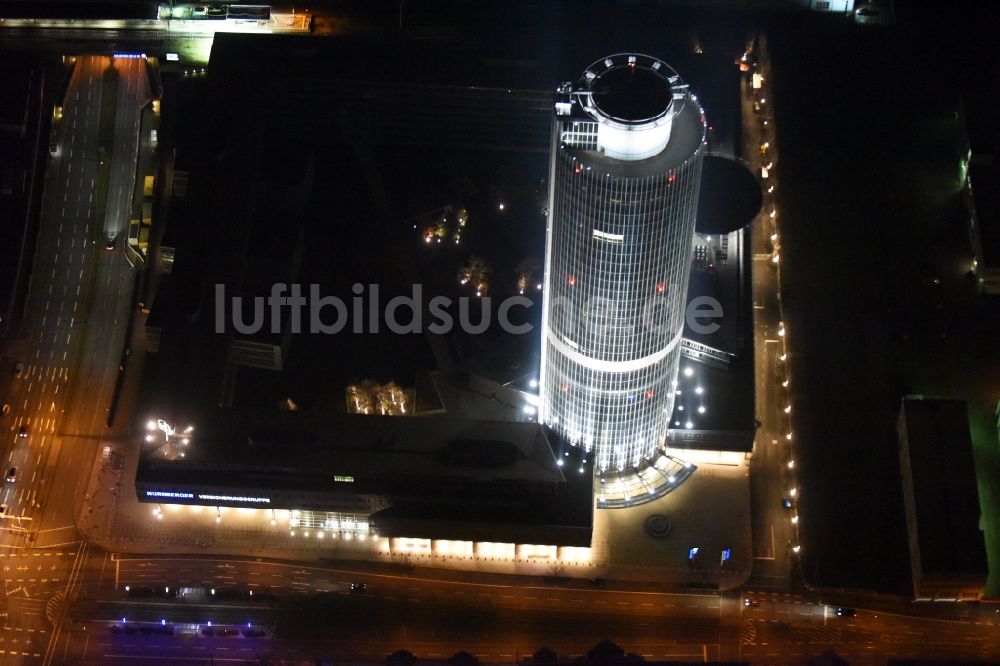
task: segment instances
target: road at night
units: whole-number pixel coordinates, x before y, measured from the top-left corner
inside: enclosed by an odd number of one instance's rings
[[[7,465],[17,467],[16,480],[4,485],[3,501],[7,506],[2,544],[5,551],[5,608],[8,619],[0,635],[7,656],[42,658],[59,631],[61,603],[78,581],[77,570],[87,555],[74,525],[86,477],[99,444],[116,376],[133,281],[133,271],[120,244],[113,252],[104,248],[108,232],[125,229],[135,170],[136,136],[139,108],[149,94],[144,61],[79,57],[63,102],[62,118],[56,118],[42,218],[22,336],[10,353],[23,367],[11,386]],[[106,154],[99,149],[103,94],[118,95],[107,120],[114,137],[105,137],[113,149]],[[101,220],[98,181],[103,160],[109,185],[106,217]],[[117,73],[117,87],[109,88],[103,82],[110,66]],[[20,427],[25,426],[27,437],[19,436]]]
[[[792,402],[791,385],[783,386],[792,360],[786,355],[779,296],[779,273],[773,257],[780,256],[777,245],[777,212],[774,202],[777,181],[772,168],[761,182],[764,193],[763,207],[751,228],[751,245],[754,259],[753,282],[756,375],[755,384],[758,414],[761,424],[757,434],[750,470],[753,515],[754,571],[750,584],[767,589],[788,590],[791,570],[791,546],[798,540],[791,521],[796,511],[783,505],[785,498],[796,501],[789,495],[794,483],[793,442],[788,440]],[[753,90],[751,79],[741,82],[740,101],[743,141],[743,156],[757,172],[776,162],[774,121],[767,100],[767,89]],[[771,72],[766,49],[751,49],[748,60],[756,60],[765,84],[769,84]]]
[[[739,598],[594,589],[582,584],[560,586],[484,583],[437,579],[430,574],[393,575],[356,572],[349,569],[230,557],[91,557],[83,576],[80,599],[70,612],[72,629],[64,633],[58,649],[90,663],[141,658],[149,660],[241,656],[247,651],[283,658],[345,657],[378,660],[393,649],[405,648],[425,657],[446,657],[463,648],[487,662],[509,663],[545,644],[563,654],[583,654],[604,636],[648,658],[746,659],[754,663],[795,664],[830,647],[854,663],[875,664],[891,657],[934,655],[995,658],[1000,652],[1000,632],[994,620],[960,621],[905,617],[893,613],[859,610],[854,618],[837,618],[831,607],[799,595],[750,593],[757,605],[746,609]],[[276,611],[264,603],[129,599],[123,590],[126,585],[135,590],[195,587],[225,591],[253,589],[283,598]],[[176,636],[114,635],[109,628],[123,618],[156,624],[162,619],[176,627]],[[247,620],[268,631],[263,639],[199,635],[211,619],[214,627],[242,628]],[[350,583],[366,583],[363,594],[349,594]],[[280,627],[281,638],[272,638],[274,624]],[[107,594],[117,581],[119,593]]]

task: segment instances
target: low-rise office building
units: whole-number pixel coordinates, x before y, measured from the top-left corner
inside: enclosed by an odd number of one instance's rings
[[[900,460],[914,594],[914,600],[955,601],[978,601],[982,595],[988,572],[984,538],[980,525],[980,507],[966,403],[959,400],[927,399],[917,396],[903,399],[898,422]]]
[[[197,426],[167,435],[169,427],[152,421],[135,482],[137,495],[143,502],[322,512],[368,523],[368,531],[379,536],[572,546],[590,546],[593,506],[591,461],[561,451],[551,432],[539,424],[430,417],[400,417],[351,415],[334,417],[291,411],[253,414],[241,410],[221,409],[197,417]]]

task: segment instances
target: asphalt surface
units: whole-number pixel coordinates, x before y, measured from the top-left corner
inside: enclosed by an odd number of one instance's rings
[[[582,655],[604,636],[647,658],[708,659],[744,659],[756,664],[798,664],[831,648],[856,664],[883,664],[887,658],[930,656],[970,659],[995,658],[1000,652],[998,622],[984,613],[966,620],[909,617],[890,612],[858,608],[854,617],[837,617],[833,606],[805,596],[786,593],[749,592],[753,605],[745,606],[740,597],[650,592],[597,588],[581,583],[566,586],[510,584],[441,578],[430,572],[403,574],[360,572],[343,567],[306,566],[301,563],[218,557],[132,555],[91,560],[79,603],[72,608],[72,624],[59,648],[84,664],[133,660],[151,663],[181,663],[184,659],[242,657],[248,651],[265,657],[315,659],[320,657],[379,661],[394,649],[406,648],[423,657],[444,658],[463,648],[489,663],[509,663],[544,644],[564,655]],[[206,637],[200,633],[210,619],[215,627],[242,628],[248,620],[268,634],[261,639]],[[122,618],[151,627],[162,621],[175,627],[175,636],[111,634]],[[130,600],[124,586],[133,590],[200,589],[202,598]],[[220,595],[252,589],[279,598],[278,605],[212,599],[208,591],[214,588]],[[351,583],[365,583],[364,592],[350,594]]]
[[[794,463],[794,442],[786,439],[791,427],[791,412],[785,413],[785,408],[793,408],[794,395],[789,370],[795,359],[786,353],[786,339],[779,334],[782,324],[781,305],[779,299],[779,271],[773,260],[774,254],[780,255],[780,237],[772,241],[772,234],[778,233],[778,216],[771,217],[771,211],[777,212],[774,197],[778,183],[772,167],[762,185],[764,190],[762,210],[751,227],[751,250],[753,254],[753,292],[757,415],[760,422],[750,467],[753,538],[755,563],[751,584],[760,589],[790,590],[790,577],[793,561],[791,546],[798,542],[796,528],[791,522],[797,511],[784,506],[783,502],[792,488],[796,486]],[[760,168],[777,162],[774,122],[769,104],[759,105],[759,100],[767,98],[771,73],[766,49],[755,49],[749,59],[757,61],[757,71],[764,76],[764,88],[754,91],[750,81],[742,82],[740,100],[744,159],[759,173]],[[766,152],[760,149],[766,142],[768,146]],[[754,112],[754,102],[758,103],[758,110]],[[782,386],[787,378],[790,386]]]
[[[144,61],[81,56],[77,60],[55,130],[46,182],[45,197],[26,314],[18,339],[9,346],[10,355],[22,367],[4,369],[14,374],[5,400],[13,407],[4,424],[7,467],[16,467],[15,481],[5,483],[1,498],[6,507],[0,548],[9,561],[24,561],[24,571],[7,569],[0,613],[7,612],[7,624],[0,632],[0,663],[16,663],[11,657],[50,661],[46,654],[59,631],[60,601],[71,591],[86,550],[74,526],[84,483],[105,428],[103,416],[116,378],[134,275],[121,244],[111,252],[104,247],[108,233],[124,231],[135,174],[139,109],[149,92]],[[116,67],[119,77],[113,124],[115,141],[111,153],[97,151],[104,75],[108,66]],[[99,219],[97,181],[102,159],[107,163],[109,185],[105,219]]]

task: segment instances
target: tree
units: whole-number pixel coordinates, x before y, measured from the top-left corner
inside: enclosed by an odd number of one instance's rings
[[[551,649],[543,646],[532,655],[532,660],[534,664],[555,664],[558,660],[558,655]]]
[[[587,656],[590,662],[596,664],[612,664],[621,661],[625,655],[624,649],[608,639],[604,639],[589,651],[588,650]]]
[[[488,264],[483,260],[476,256],[471,256],[467,265],[461,268],[458,275],[459,281],[462,285],[471,284],[476,290],[477,296],[485,296],[489,289],[489,278],[491,270]]]
[[[450,666],[479,666],[479,659],[467,651],[459,651],[449,658],[448,662]]]
[[[540,265],[539,260],[535,257],[531,256],[524,259],[519,263],[514,272],[517,276],[517,280],[516,284],[518,293],[523,295],[529,288],[531,284],[537,281],[536,276],[540,269]]]
[[[385,662],[386,666],[413,666],[417,660],[417,657],[407,650],[400,649],[391,654],[386,657]]]

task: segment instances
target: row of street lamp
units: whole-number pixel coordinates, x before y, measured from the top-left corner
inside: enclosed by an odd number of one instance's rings
[[[780,293],[780,238],[778,230],[778,216],[774,194],[776,187],[773,170],[775,165],[775,159],[770,141],[766,136],[762,136],[760,145],[761,163],[760,175],[766,187],[768,212],[767,217],[771,222],[770,240],[772,244],[771,262],[775,266],[777,287],[779,312],[781,316],[778,327],[777,334],[781,341],[781,353],[779,358],[784,370],[781,385],[786,394],[786,403],[782,411],[788,418],[788,430],[785,435],[785,439],[789,444],[789,459],[786,465],[791,483],[786,495],[790,498],[792,514],[790,522],[795,533],[795,539],[791,547],[793,553],[798,554],[801,550],[798,531],[800,521],[797,509],[798,501],[798,490],[795,480],[795,460],[792,454],[793,433],[791,429],[791,401],[790,378],[788,362],[788,331],[785,324]],[[767,112],[767,97],[762,88],[754,91],[754,102],[759,104],[765,115],[761,122],[762,134],[766,133],[771,122]],[[762,76],[758,79],[762,85],[765,80]]]

